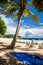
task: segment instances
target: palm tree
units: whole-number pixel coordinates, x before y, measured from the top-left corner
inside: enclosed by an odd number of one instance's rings
[[[31,6],[33,4],[31,2],[27,2],[27,0],[16,0],[12,1],[13,2],[9,5],[8,3],[7,9],[2,12],[2,13],[13,14],[14,15],[14,19],[18,18],[18,23],[17,27],[14,38],[10,46],[6,47],[9,48],[13,49],[15,45],[19,32],[21,20],[22,20],[22,15],[26,16],[24,17],[31,16],[32,18],[33,19],[37,22],[39,23],[39,21],[38,17],[34,14],[28,9],[27,10],[27,6]]]

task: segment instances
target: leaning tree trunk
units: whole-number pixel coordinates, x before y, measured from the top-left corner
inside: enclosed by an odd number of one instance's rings
[[[17,41],[17,38],[19,34],[20,24],[21,20],[21,16],[18,21],[18,23],[15,35],[14,34],[14,38],[11,44],[9,44],[11,45],[6,48],[8,49],[14,49],[16,41]]]

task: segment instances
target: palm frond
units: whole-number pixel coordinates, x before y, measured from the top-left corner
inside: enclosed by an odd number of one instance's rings
[[[31,15],[34,17],[32,17],[34,21],[37,21],[35,22],[40,23],[39,19],[40,18],[35,15]]]
[[[0,12],[0,14],[6,13],[7,14],[11,14],[17,10],[16,8],[12,7],[10,8],[8,8]]]
[[[7,9],[6,14],[13,14],[16,10],[16,8],[12,8],[8,10]]]
[[[11,3],[13,4],[8,4],[6,7],[6,9],[0,12],[1,15],[3,13],[10,14],[14,12],[18,9],[19,9],[19,5],[15,5],[18,3]]]
[[[40,23],[39,17],[35,15],[35,14],[30,11],[30,15],[31,17],[35,22]]]
[[[40,12],[43,12],[43,0],[32,0],[32,3],[35,8]]]
[[[12,0],[12,3],[7,5],[6,9],[3,11],[2,12],[2,13],[12,14],[17,10],[19,11],[14,15],[15,17],[14,18],[15,20],[18,16],[18,20],[22,14],[23,14],[23,12],[25,17],[30,16],[31,16],[31,18],[39,23],[39,18],[35,15],[29,10],[26,9],[26,5],[32,5],[32,2],[28,2],[25,0],[14,0],[14,3]],[[1,12],[0,12],[0,13],[1,13]]]
[[[20,1],[16,0],[18,1],[14,0],[14,5],[16,5],[20,7],[21,7],[21,5]]]
[[[23,0],[19,0],[19,2],[22,8],[22,6],[23,2],[22,4]]]
[[[29,14],[30,16],[30,12],[29,11],[25,9],[24,12],[24,17],[28,17]]]
[[[10,2],[10,0],[0,0],[0,4],[5,5],[5,4]]]
[[[20,13],[17,13],[13,16],[15,17],[11,19],[14,20],[17,18],[18,18],[19,14]]]
[[[23,13],[21,12],[23,11],[20,11],[15,14],[13,19],[11,20],[15,20],[17,17],[18,19],[19,20]]]
[[[26,2],[26,6],[32,6],[32,2]]]
[[[25,10],[24,13],[25,18],[26,17],[30,16],[32,19],[38,23],[40,22],[38,17],[30,11],[29,10]]]
[[[27,1],[25,0],[19,0],[20,4],[22,8],[26,6],[25,5]]]
[[[20,8],[20,6],[18,2],[12,2],[12,3],[7,5],[8,9],[9,7],[12,8],[10,7]]]
[[[23,6],[25,9],[27,1],[25,0],[23,0]]]

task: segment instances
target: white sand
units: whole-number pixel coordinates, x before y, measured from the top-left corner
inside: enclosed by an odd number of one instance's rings
[[[33,54],[33,53],[38,53],[40,54],[43,55],[43,49],[42,49],[43,45],[41,43],[36,45],[34,44],[28,43],[32,41],[26,41],[26,40],[24,41],[24,40],[21,41],[21,40],[16,40],[20,42],[16,42],[15,49],[14,50],[11,50],[11,52],[14,52],[15,51],[15,52],[26,52],[26,53],[32,53]],[[7,46],[10,45],[11,42],[12,42],[12,39],[3,39],[3,38],[0,38],[0,42],[4,43],[2,45],[7,45]],[[1,49],[1,46],[0,46]],[[7,52],[7,49],[6,52]],[[1,45],[1,44],[0,44]],[[41,46],[41,47],[40,46]],[[40,47],[40,48],[39,48]],[[1,54],[0,54],[1,55]]]

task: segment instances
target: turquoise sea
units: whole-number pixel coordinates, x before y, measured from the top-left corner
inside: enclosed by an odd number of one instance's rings
[[[24,40],[43,40],[43,38],[21,38]]]

